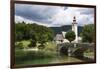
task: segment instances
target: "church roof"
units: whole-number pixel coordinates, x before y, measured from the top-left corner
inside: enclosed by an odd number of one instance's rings
[[[57,34],[54,39],[55,40],[63,40],[64,38],[62,34]]]

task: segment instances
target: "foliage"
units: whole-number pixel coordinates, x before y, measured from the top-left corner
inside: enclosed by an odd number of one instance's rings
[[[31,39],[30,41],[31,43],[30,42],[29,47],[36,47],[37,39],[35,33],[36,32],[32,32],[31,37],[30,35]]]
[[[47,51],[56,52],[57,51],[57,47],[55,42],[48,42],[45,44],[46,46],[44,50]]]
[[[31,42],[29,41],[31,40],[23,40],[16,43],[20,43],[19,42],[23,43],[23,45],[26,49]]]
[[[42,44],[37,47],[40,49],[44,49],[46,47],[44,46],[46,45]]]
[[[69,40],[70,42],[74,40],[75,40],[75,32],[70,30],[71,31],[69,31],[65,34],[65,38]]]
[[[93,42],[94,40],[95,33],[94,35],[95,31],[94,30],[94,25],[92,24],[88,24],[90,25],[85,25],[81,34],[82,38],[82,41],[85,42]]]
[[[31,40],[31,44],[28,46],[32,46],[35,47],[37,42],[41,44],[42,47],[47,41],[52,41],[53,39],[53,32],[50,28],[40,25],[34,23],[28,24],[30,23],[26,24],[25,22],[20,23],[22,22],[19,22],[15,24],[15,40],[18,41],[27,40]]]
[[[16,49],[21,49],[28,48],[28,45],[30,45],[30,41],[28,40],[21,40],[23,41],[19,41],[15,42],[15,45]]]
[[[16,43],[15,46],[17,49],[24,49],[23,43],[19,42],[21,43]]]
[[[36,47],[36,40],[35,39],[31,39],[30,41],[31,43],[27,46],[30,47]]]
[[[53,39],[53,32],[50,28],[40,25],[34,23],[30,24],[26,24],[25,22],[20,23],[22,22],[19,22],[15,24],[15,31],[16,39],[17,41],[24,40],[31,39],[33,34],[35,33],[36,35],[37,40],[40,40],[42,36],[45,37],[43,35],[47,36],[48,38],[46,39],[51,40]]]

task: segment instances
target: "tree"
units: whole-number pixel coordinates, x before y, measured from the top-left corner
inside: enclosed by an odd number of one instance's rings
[[[15,46],[16,48],[20,49],[24,49],[24,46],[22,42],[18,42],[20,43],[16,43]]]
[[[34,31],[30,31],[30,35],[31,41],[30,39],[31,44],[30,42],[29,47],[36,47],[37,40],[36,35]]]
[[[36,47],[36,45],[37,41],[35,39],[31,39],[30,42],[31,43],[27,46],[30,47]]]
[[[41,49],[45,48],[45,44],[48,40],[48,35],[46,34],[40,34],[40,37],[38,41],[41,45],[38,46],[39,49]]]
[[[25,22],[19,22],[15,24],[15,34],[16,42],[19,41],[26,40],[30,40],[31,43],[30,43],[29,47],[35,47],[37,42],[41,44],[40,48],[41,47],[45,47],[45,43],[48,41],[52,41],[53,39],[53,33],[54,35],[53,31],[54,30],[52,30],[48,27],[40,25],[34,23],[30,23],[26,24]]]
[[[15,35],[16,41],[20,41],[24,39],[25,39],[26,31],[26,26],[25,22],[20,23],[19,21],[17,24],[16,22],[15,29]]]
[[[70,30],[71,31],[69,31],[65,34],[65,38],[69,40],[71,44],[71,41],[75,40],[75,32]]]
[[[83,28],[81,35],[83,43],[84,42],[90,42],[90,43],[94,41],[94,38],[95,34],[93,33],[95,33],[94,29],[94,25],[92,24],[88,24],[90,25],[85,25]]]
[[[50,28],[40,25],[34,23],[32,24],[27,24],[24,22],[20,23],[22,22],[19,22],[15,24],[15,33],[16,41],[27,40],[31,39],[32,34],[33,36],[33,30],[36,35],[38,41],[39,40],[40,40],[43,34],[44,35],[46,34],[48,38],[49,41],[50,39],[50,42],[53,38],[53,32]],[[43,37],[44,37],[45,36],[43,36]]]

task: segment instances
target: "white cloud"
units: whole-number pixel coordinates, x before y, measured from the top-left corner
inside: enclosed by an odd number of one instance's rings
[[[23,21],[27,23],[31,23],[34,22],[28,19],[26,19],[20,16],[16,16],[15,14],[15,22],[22,22]]]
[[[21,8],[19,4],[18,6],[20,7],[19,10],[16,4],[16,11],[17,9],[16,13],[20,14],[19,15],[15,14],[15,21],[24,21],[28,23],[34,23],[34,22],[41,25],[50,26],[58,26],[67,25],[71,25],[73,20],[73,17],[76,16],[77,21],[78,25],[83,25],[91,23],[94,23],[94,13],[93,15],[94,9],[92,8],[86,8],[72,7],[67,7],[67,9],[63,9],[66,7],[62,6],[63,7],[59,6],[60,7],[56,6],[45,6],[41,5],[43,6],[40,5],[36,6],[38,5],[34,5],[28,6],[30,5],[21,6]],[[30,10],[27,10],[28,9]]]
[[[23,21],[27,23],[25,24],[30,23],[35,23],[41,25],[43,25],[48,27],[52,26],[47,23],[43,23],[35,21],[29,20],[19,16],[15,16],[15,21],[16,23],[20,22],[24,22]]]
[[[94,17],[91,17],[90,13],[89,15],[83,14],[82,15],[80,11],[79,10],[80,8],[71,7],[69,8],[68,9],[59,11],[58,13],[53,16],[55,17],[52,17],[52,22],[53,20],[52,24],[57,26],[58,24],[58,26],[65,25],[71,25],[73,20],[73,17],[76,16],[77,21],[78,25],[86,25],[84,24],[94,23]],[[84,9],[84,12],[86,8],[83,8],[82,9]]]

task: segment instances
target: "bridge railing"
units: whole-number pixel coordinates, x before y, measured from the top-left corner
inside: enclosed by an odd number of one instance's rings
[[[93,43],[60,43],[62,44],[57,44],[58,47],[67,46],[65,47],[87,47],[85,48],[90,47],[95,47],[95,44]],[[77,46],[75,46],[75,45],[76,45]]]

